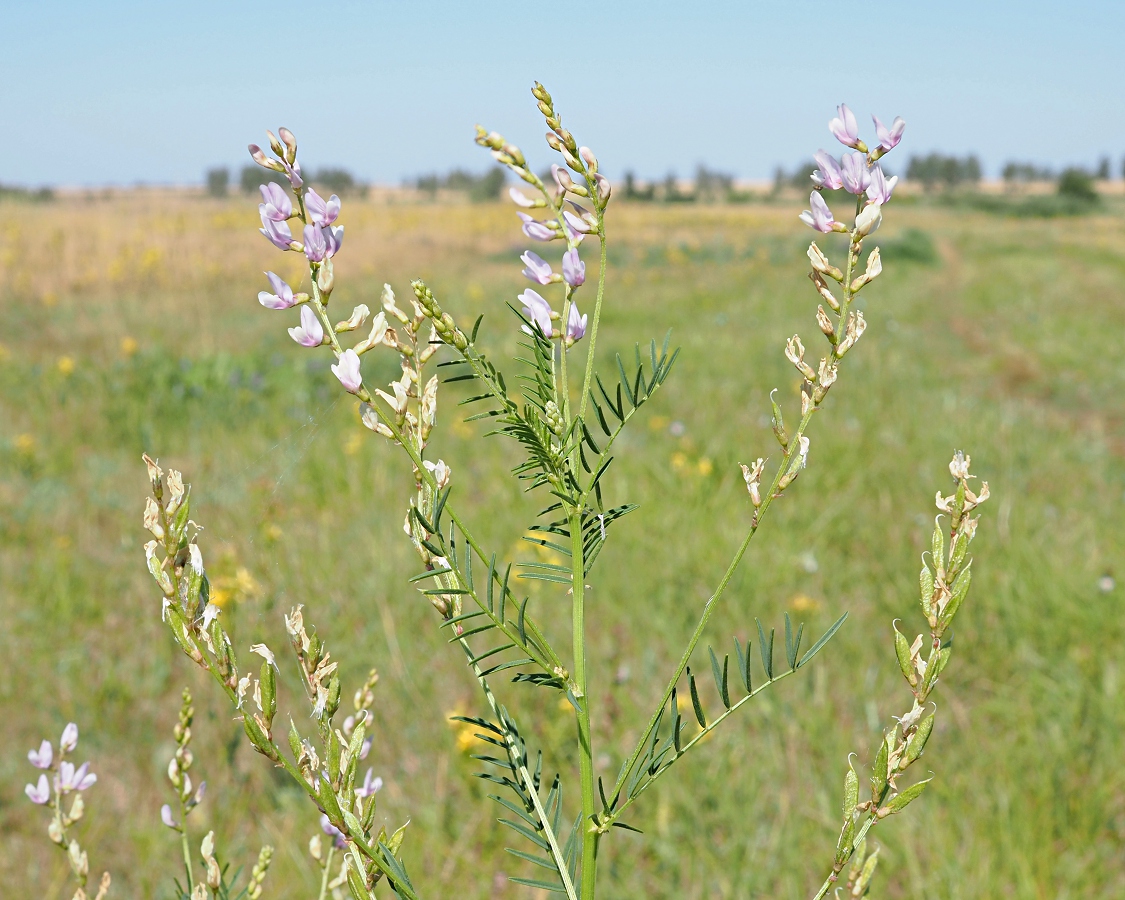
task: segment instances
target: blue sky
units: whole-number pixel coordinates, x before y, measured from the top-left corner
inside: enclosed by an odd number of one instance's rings
[[[478,120],[547,162],[541,121],[527,90],[535,77],[548,85],[569,128],[596,152],[611,177],[630,168],[647,177],[690,173],[699,162],[749,178],[768,177],[776,165],[792,166],[832,140],[824,127],[840,100],[847,100],[869,131],[869,112],[909,122],[898,166],[914,151],[977,152],[993,174],[1006,159],[1093,165],[1102,154],[1111,156],[1117,176],[1125,150],[1125,2],[888,2],[876,5],[815,0],[561,3],[553,5],[419,0],[220,2],[5,0],[0,6],[5,47],[0,59],[0,183],[83,185],[198,182],[209,165],[243,165],[246,142],[263,140],[265,128],[285,124],[297,133],[306,166],[343,165],[365,179],[394,183],[412,175],[462,166],[483,170],[489,160],[470,138]]]

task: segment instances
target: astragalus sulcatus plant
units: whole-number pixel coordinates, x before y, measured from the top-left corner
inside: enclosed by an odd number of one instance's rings
[[[625,817],[653,784],[753,697],[806,666],[843,623],[844,616],[806,648],[804,629],[785,616],[781,635],[756,621],[757,647],[734,640],[733,655],[697,646],[751,542],[775,502],[789,493],[811,459],[811,425],[867,325],[854,299],[881,274],[879,250],[863,250],[895,188],[877,163],[902,138],[901,118],[888,129],[876,119],[878,143],[869,149],[860,139],[853,114],[843,105],[829,128],[852,151],[840,161],[821,150],[805,222],[817,231],[845,238],[838,250],[809,245],[810,278],[821,300],[815,315],[825,351],[808,355],[800,335],[787,339],[784,353],[802,376],[800,407],[787,427],[780,406],[770,399],[777,450],[741,466],[748,494],[743,539],[698,616],[698,622],[613,782],[594,776],[595,691],[587,681],[585,603],[601,552],[622,518],[638,509],[627,501],[611,505],[613,456],[621,433],[670,376],[676,357],[666,338],[624,358],[595,352],[606,294],[607,216],[612,191],[593,153],[564,128],[547,89],[537,83],[532,91],[549,128],[546,141],[559,158],[544,182],[520,151],[498,134],[478,128],[477,141],[523,182],[509,192],[529,240],[566,244],[558,269],[529,249],[520,258],[533,285],[508,304],[523,349],[507,376],[486,351],[482,321],[461,322],[418,280],[405,304],[386,285],[376,315],[363,303],[344,318],[331,313],[335,256],[343,247],[339,197],[322,198],[303,182],[295,138],[286,128],[269,137],[273,156],[251,145],[253,160],[289,181],[262,186],[262,234],[281,251],[303,254],[308,261],[308,289],[297,291],[272,272],[258,300],[268,309],[297,311],[300,320],[288,332],[300,346],[333,354],[332,371],[344,390],[356,396],[361,425],[383,438],[414,479],[403,528],[422,567],[409,579],[434,607],[447,640],[463,655],[486,703],[486,715],[465,718],[490,749],[479,756],[517,845],[509,851],[528,864],[516,882],[583,900],[596,897],[599,848],[615,828],[632,829]],[[285,724],[286,739],[275,735],[277,657],[262,643],[249,648],[263,660],[256,677],[244,671],[210,593],[196,526],[189,518],[190,487],[147,459],[153,492],[146,513],[148,567],[164,593],[164,616],[184,653],[217,678],[256,750],[289,774],[321,812],[344,866],[335,882],[359,900],[375,896],[381,882],[400,898],[423,895],[407,873],[404,831],[374,833],[374,792],[359,780],[370,698],[339,726],[333,723],[344,694],[334,661],[298,606],[285,619],[311,712],[310,722]],[[854,897],[866,893],[874,863],[864,844],[871,827],[915,799],[925,782],[905,786],[902,776],[923,750],[934,720],[926,705],[951,650],[943,637],[968,588],[968,548],[976,523],[968,514],[987,494],[974,495],[968,485],[968,457],[957,456],[951,468],[958,490],[939,503],[952,520],[948,549],[940,522],[922,582],[922,606],[931,634],[912,643],[896,635],[899,660],[915,698],[912,706],[887,733],[874,758],[870,799],[860,799],[856,771],[847,773],[841,832],[829,876],[818,896],[830,891],[850,860],[857,859],[848,889]],[[529,541],[557,552],[566,563],[510,561],[480,544],[451,467],[426,451],[437,421],[439,391],[492,434],[514,439],[524,457],[513,471],[541,510],[529,528]],[[551,691],[573,709],[576,773],[545,774],[543,754],[529,746],[534,723],[518,725],[497,692],[502,689]],[[519,585],[522,578],[543,580],[571,609],[570,635],[550,634]],[[385,387],[366,383],[362,370],[368,353],[394,353],[402,375]],[[837,221],[821,193],[842,189],[854,197],[854,212]],[[698,681],[711,677],[720,707],[707,709]],[[598,258],[596,282],[586,274],[591,255]],[[366,326],[367,336],[353,343],[349,335]]]

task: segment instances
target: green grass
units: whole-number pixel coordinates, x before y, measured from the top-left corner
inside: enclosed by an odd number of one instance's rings
[[[811,894],[829,867],[847,753],[868,764],[882,727],[907,696],[893,657],[891,619],[917,631],[917,574],[952,449],[965,448],[993,491],[975,544],[974,589],[959,619],[954,660],[938,692],[939,723],[923,763],[938,776],[922,800],[876,830],[883,856],[873,895],[891,898],[1078,898],[1125,893],[1125,807],[1122,585],[1099,591],[1101,576],[1125,577],[1125,364],[1125,227],[1118,216],[1000,219],[969,210],[892,204],[875,242],[887,247],[885,274],[860,296],[870,325],[813,425],[810,464],[755,541],[706,637],[718,650],[793,611],[817,635],[847,609],[849,622],[809,669],[771,688],[643,798],[630,820],[645,836],[616,832],[602,846],[604,896],[793,897]],[[24,752],[74,718],[98,776],[81,830],[95,871],[112,870],[115,897],[170,897],[179,845],[158,821],[181,686],[196,693],[196,775],[211,785],[195,827],[215,828],[221,855],[249,867],[262,841],[278,846],[266,896],[315,897],[315,872],[303,847],[318,825],[313,809],[246,747],[217,694],[172,647],[141,552],[145,449],[191,480],[208,569],[232,585],[247,570],[226,615],[240,641],[285,646],[281,613],[300,602],[342,664],[347,697],[372,664],[380,669],[372,763],[388,784],[379,798],[388,824],[412,819],[404,854],[424,897],[526,897],[502,876],[523,872],[447,716],[484,710],[457,650],[446,648],[429,604],[405,582],[418,567],[400,531],[412,480],[402,457],[363,429],[321,358],[299,348],[283,332],[290,318],[257,307],[258,273],[280,259],[254,232],[253,205],[139,196],[30,206],[0,237],[0,622],[0,712],[6,724],[0,766],[0,882],[11,897],[67,897],[65,864],[21,789],[32,773]],[[815,296],[804,275],[807,233],[784,208],[610,206],[611,268],[599,357],[672,331],[683,352],[669,381],[623,437],[607,501],[642,504],[617,526],[592,575],[587,616],[599,773],[614,776],[749,519],[738,462],[778,454],[768,427],[768,393],[774,386],[793,416],[797,377],[780,350],[795,330],[815,349]],[[371,202],[351,205],[335,303],[374,302],[384,280],[403,293],[419,274],[460,320],[486,312],[481,338],[498,360],[515,347],[515,326],[503,303],[521,290],[515,217],[503,208],[389,206]],[[541,505],[504,477],[515,449],[456,421],[454,385],[441,392],[435,450],[453,466],[458,501],[486,546],[517,560],[535,553],[518,539]],[[573,720],[547,692],[500,684],[504,700],[565,776],[577,767],[565,750]],[[529,581],[532,609],[567,644],[568,605],[559,590]],[[280,722],[300,687],[283,668]]]

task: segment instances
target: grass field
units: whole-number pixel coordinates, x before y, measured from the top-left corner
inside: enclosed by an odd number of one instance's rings
[[[882,726],[906,696],[892,653],[892,618],[917,632],[917,573],[952,449],[965,448],[992,489],[976,544],[973,594],[959,618],[955,657],[938,695],[940,723],[923,761],[938,777],[921,801],[877,830],[883,860],[872,896],[892,898],[1081,898],[1125,895],[1125,584],[1125,221],[1114,206],[1099,215],[1043,220],[895,202],[879,234],[885,274],[860,296],[870,326],[813,425],[810,465],[757,538],[706,638],[721,647],[790,611],[818,634],[846,609],[849,623],[808,670],[773,687],[645,797],[631,820],[646,836],[615,832],[602,848],[604,897],[807,897],[829,869],[847,753],[868,764]],[[23,797],[27,750],[75,719],[100,782],[90,790],[83,832],[93,871],[112,870],[115,898],[171,898],[179,843],[158,821],[181,687],[196,692],[196,769],[211,785],[195,827],[216,829],[221,852],[248,866],[265,840],[279,848],[266,897],[315,897],[318,877],[304,848],[318,821],[312,808],[250,751],[217,693],[172,646],[141,552],[145,449],[192,481],[204,553],[240,642],[285,646],[281,613],[301,601],[342,664],[347,697],[372,664],[380,670],[373,760],[388,824],[411,819],[405,857],[425,897],[526,897],[503,874],[521,874],[461,736],[446,720],[453,711],[483,713],[469,673],[406,578],[418,568],[400,529],[412,482],[403,458],[362,428],[322,357],[297,347],[283,331],[297,317],[263,310],[255,300],[266,267],[299,278],[299,257],[283,258],[258,235],[253,203],[143,192],[0,206],[0,719],[0,894],[17,898],[64,897],[66,863],[45,837],[45,817]],[[738,461],[777,454],[767,419],[770,388],[794,410],[798,378],[781,354],[784,338],[798,330],[816,348],[815,296],[804,275],[808,233],[795,217],[801,206],[669,207],[611,205],[609,290],[599,356],[672,332],[683,352],[668,384],[631,426],[607,500],[642,504],[616,531],[593,574],[588,614],[598,770],[613,777],[748,521]],[[384,280],[406,296],[409,278],[422,276],[459,320],[486,313],[481,339],[497,359],[515,348],[516,329],[503,304],[523,288],[517,256],[525,246],[509,207],[391,203],[345,202],[348,240],[338,261],[334,305],[375,304]],[[514,448],[456,420],[453,385],[442,391],[435,450],[453,465],[461,503],[485,545],[512,559],[531,555],[519,538],[540,506],[500,474],[517,461]],[[547,693],[511,687],[503,698],[527,724],[535,715],[551,764],[569,773],[576,762],[554,752],[574,721]],[[540,619],[566,635],[568,603],[537,581],[529,589]],[[300,688],[283,666],[282,717]]]

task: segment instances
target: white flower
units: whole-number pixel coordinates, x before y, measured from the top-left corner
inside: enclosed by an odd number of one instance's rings
[[[881,223],[881,204],[877,203],[871,203],[864,207],[856,218],[855,222],[856,232],[858,237],[864,237],[876,231]]]
[[[251,645],[250,652],[260,655],[265,661],[279,671],[275,659],[273,652],[263,643]]]

